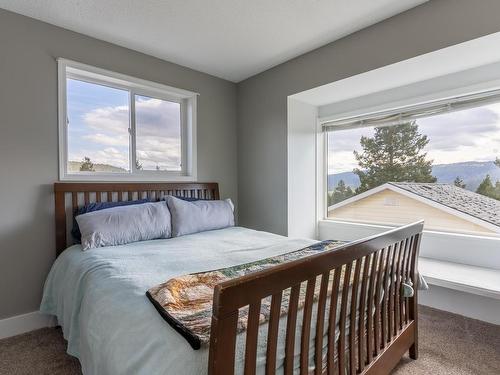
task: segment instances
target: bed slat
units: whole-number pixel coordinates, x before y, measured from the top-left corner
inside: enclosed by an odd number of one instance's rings
[[[276,371],[276,357],[278,336],[279,320],[281,310],[282,292],[280,292],[272,295],[270,316],[268,326],[267,350],[266,357],[266,375],[274,375]]]
[[[321,277],[321,281],[319,297],[318,301],[316,326],[315,339],[315,375],[322,375],[323,344],[324,323],[326,306],[327,292],[329,281],[330,272],[324,272]]]
[[[353,284],[351,292],[351,304],[350,315],[349,338],[349,366],[351,375],[357,374],[356,373],[356,318],[357,304],[359,284],[361,265],[362,258],[355,261],[355,267]]]
[[[315,290],[316,278],[312,278],[307,281],[306,293],[303,311],[303,318],[301,339],[300,360],[300,374],[304,375],[308,374],[309,360],[309,346],[311,327],[312,308],[313,304],[314,294]]]
[[[389,278],[389,289],[388,304],[389,308],[388,315],[387,340],[387,343],[391,341],[394,328],[394,312],[395,308],[394,301],[394,288],[395,279],[390,275],[394,275],[395,267],[395,263],[397,258],[397,254],[399,247],[399,243],[394,245],[391,261],[390,271]]]
[[[285,375],[292,375],[293,373],[294,358],[295,344],[295,338],[297,315],[298,302],[299,300],[300,284],[295,285],[291,288],[289,302],[287,320],[286,336],[285,351],[285,356],[284,371]]]
[[[364,258],[363,270],[361,282],[361,287],[360,306],[359,310],[358,331],[358,368],[360,371],[364,368],[365,358],[364,346],[365,342],[365,317],[367,306],[366,307],[367,289],[368,279],[371,259],[374,254],[370,254],[370,255]],[[369,312],[367,316],[369,320],[370,312]]]
[[[348,263],[346,267],[342,285],[341,315],[340,316],[339,329],[340,333],[339,338],[338,353],[339,371],[343,371],[346,367],[345,355],[346,349],[346,330],[347,312],[348,306],[349,284],[351,275],[352,263]]]
[[[250,304],[249,308],[248,317],[248,323],[246,336],[245,355],[245,360],[244,375],[251,375],[255,374],[256,370],[256,356],[258,335],[261,304],[261,300],[258,300],[257,302]]]
[[[367,359],[365,363],[367,364],[371,362],[374,354],[373,349],[373,344],[375,340],[374,336],[374,332],[373,323],[377,315],[372,316],[372,314],[374,307],[376,284],[377,268],[380,252],[379,250],[373,254],[372,259],[370,276],[368,296],[368,308],[367,331],[367,341],[366,345],[367,349]]]
[[[219,369],[219,371],[215,372],[209,370],[209,375],[219,375],[219,373],[228,374],[232,374],[234,371],[235,347],[236,343],[236,332],[238,316],[237,312],[236,312],[218,321],[212,323],[212,327],[211,334],[216,335],[221,344],[219,344],[217,350],[209,352],[209,363],[213,363],[214,367]]]
[[[330,305],[328,333],[327,361],[327,375],[333,375],[335,372],[335,356],[336,352],[335,348],[336,336],[336,326],[337,328],[336,319],[338,306],[339,290],[341,275],[342,267],[339,268],[335,269],[332,284],[332,290],[330,300]]]
[[[400,323],[401,302],[402,296],[401,289],[402,285],[400,276],[396,279],[395,296],[395,314],[394,335],[395,337],[401,328]],[[407,245],[406,241],[400,242],[400,246],[396,266],[396,275],[401,275],[402,268],[401,265],[401,259]]]
[[[410,240],[409,247],[407,252],[406,269],[406,282],[410,281],[411,275],[411,265],[412,251],[414,238],[412,237]],[[408,324],[410,317],[409,311],[410,309],[410,301],[407,297],[405,300],[405,324]]]
[[[380,304],[382,293],[382,283],[385,264],[386,251],[385,247],[381,252],[379,260],[377,279],[376,298],[375,302],[374,333],[374,356],[378,355],[380,350],[381,330],[381,320],[382,320],[380,308]]]
[[[406,284],[408,275],[407,262],[408,257],[411,246],[411,239],[410,241],[406,241],[406,243],[403,255],[402,264],[402,269],[401,273],[404,283],[405,281]],[[407,312],[406,303],[407,299],[402,297],[401,301],[400,318],[401,328],[400,326],[401,330],[406,323],[406,316]]]
[[[77,192],[73,192],[72,194],[71,192],[72,198],[72,208],[73,214],[75,213],[78,208],[78,194]]]
[[[390,260],[394,245],[390,245],[388,249],[384,262],[383,290],[384,290],[382,301],[381,333],[380,341],[379,345],[383,350],[386,346],[386,340],[388,321],[388,299],[389,299],[387,287],[389,283],[390,269]]]

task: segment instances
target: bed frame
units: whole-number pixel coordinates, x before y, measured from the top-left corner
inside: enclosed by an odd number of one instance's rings
[[[270,319],[268,323],[266,362],[266,374],[275,374],[277,354],[278,329],[283,291],[291,287],[286,327],[284,373],[293,374],[298,303],[301,285],[306,288],[301,326],[300,349],[300,374],[388,374],[408,350],[412,359],[418,359],[418,316],[416,287],[412,298],[404,298],[402,292],[402,280],[411,280],[417,286],[417,265],[423,222],[418,222],[365,239],[347,244],[333,250],[286,263],[219,284],[214,291],[214,298],[209,361],[209,375],[234,374],[235,349],[238,313],[241,308],[249,305],[248,326],[246,334],[244,374],[255,374],[260,307],[262,299],[271,296]],[[312,328],[312,316],[318,284],[319,290],[317,301],[317,317]],[[326,361],[322,358],[324,345],[323,330],[328,328]],[[314,364],[309,363],[309,352],[314,349]],[[336,329],[335,318],[340,310],[340,322]],[[348,314],[348,303],[352,311],[359,311],[359,314]],[[314,348],[309,347],[310,337],[314,337]],[[352,288],[341,288],[349,283],[352,279]],[[327,302],[329,307],[329,315],[325,317]],[[330,285],[332,293],[326,293]],[[335,340],[338,329],[339,339]],[[345,271],[341,281],[342,269]]]
[[[214,291],[213,310],[208,369],[209,375],[230,375],[235,373],[237,325],[239,309],[249,307],[244,353],[244,375],[255,374],[261,302],[263,298],[271,297],[270,319],[267,325],[266,375],[275,374],[277,362],[277,348],[281,310],[287,310],[284,362],[284,374],[294,374],[294,353],[300,352],[300,374],[339,374],[388,374],[408,350],[411,359],[418,359],[418,299],[416,287],[412,297],[406,298],[402,295],[403,280],[417,286],[417,265],[423,222],[417,222],[372,237],[342,245],[334,250],[279,265],[219,284]],[[76,209],[90,202],[131,200],[144,197],[159,198],[168,194],[219,200],[218,183],[55,183],[56,240],[57,254],[61,253],[71,242],[67,229]],[[282,306],[282,294],[290,288],[289,306]],[[297,321],[299,301],[303,297],[303,320]],[[299,348],[295,349],[297,322],[301,333]],[[323,358],[325,344],[322,333],[327,329],[326,343],[327,355]],[[309,363],[310,349],[315,353],[313,363]],[[335,325],[336,312],[340,312],[340,323]],[[314,348],[309,348],[310,338],[314,338]],[[359,311],[358,315],[348,313],[350,303],[350,311]],[[301,287],[305,287],[305,295],[301,297]],[[352,288],[342,288],[351,281]],[[318,319],[312,319],[314,309]]]

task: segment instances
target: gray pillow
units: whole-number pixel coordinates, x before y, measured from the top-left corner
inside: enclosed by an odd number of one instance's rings
[[[169,195],[166,199],[172,218],[172,237],[176,237],[199,232],[224,228],[234,226],[234,221],[233,204],[230,199],[222,200],[213,200],[185,201]]]
[[[169,238],[171,235],[171,217],[167,205],[163,202],[154,202],[127,206],[117,207],[86,213],[76,217],[82,236],[81,244],[84,250],[106,246],[110,246],[121,245],[133,242],[163,238]]]

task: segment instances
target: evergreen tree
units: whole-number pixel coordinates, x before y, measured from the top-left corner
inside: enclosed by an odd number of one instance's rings
[[[500,181],[497,181],[494,186],[492,182],[489,173],[483,180],[478,187],[476,191],[476,193],[495,199],[500,200]]]
[[[376,128],[372,138],[363,136],[360,141],[363,151],[361,152],[353,151],[359,167],[352,171],[358,175],[361,184],[356,190],[357,194],[388,182],[436,182],[436,178],[432,174],[432,160],[426,160],[427,153],[422,151],[429,141],[427,136],[419,133],[417,124],[413,121],[405,124]]]
[[[478,193],[489,197],[495,199],[500,200],[500,180],[497,180],[495,184],[493,186],[493,182],[491,179],[490,175],[487,175],[478,187],[476,191],[476,193]],[[500,159],[498,156],[494,162],[497,167],[500,167]]]
[[[93,172],[95,171],[94,166],[94,165],[90,159],[89,157],[84,157],[84,158],[80,167],[80,171],[88,171]]]
[[[466,185],[463,180],[460,176],[457,176],[455,180],[454,181],[454,185],[461,188],[465,188],[466,186]]]
[[[143,167],[139,160],[137,158],[135,161],[137,171],[138,170],[142,170],[143,168]]]
[[[351,187],[346,185],[344,181],[340,180],[335,188],[333,192],[328,195],[328,206],[329,206],[333,205],[353,196],[355,193]]]
[[[329,191],[327,194],[327,207],[329,207],[335,204],[333,197],[333,191]]]

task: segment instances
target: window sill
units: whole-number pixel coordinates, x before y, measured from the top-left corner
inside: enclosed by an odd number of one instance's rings
[[[459,234],[439,232],[424,230],[420,251],[420,256],[425,258],[457,264],[463,264],[475,267],[494,269],[500,271],[500,237],[480,236],[464,234]],[[394,228],[390,226],[356,223],[343,221],[325,220],[319,220],[318,225],[318,239],[322,240],[331,239],[335,239],[345,241],[351,241],[378,234]]]
[[[493,269],[443,261],[421,257],[419,259],[419,270],[429,284],[478,295],[500,300],[500,271]]]

